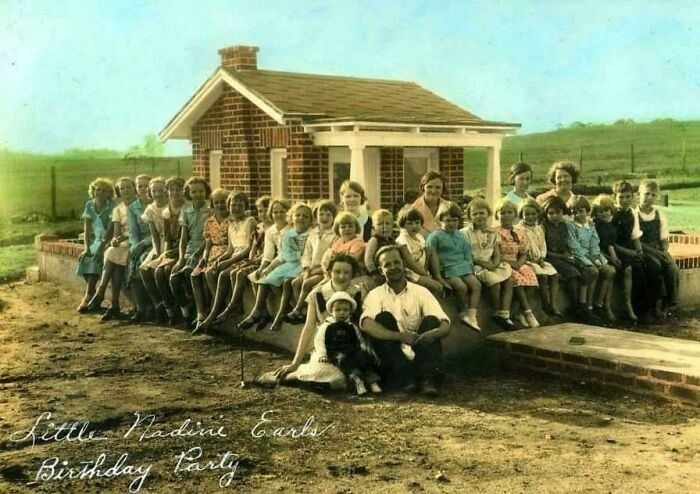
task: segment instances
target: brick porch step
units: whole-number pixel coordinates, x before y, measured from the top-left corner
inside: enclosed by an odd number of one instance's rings
[[[497,334],[487,337],[502,354],[504,365],[611,386],[634,392],[651,394],[700,406],[700,343],[691,341],[572,323]]]

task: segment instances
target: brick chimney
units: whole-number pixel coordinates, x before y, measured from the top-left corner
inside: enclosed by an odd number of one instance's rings
[[[221,64],[223,67],[235,70],[257,70],[257,52],[259,51],[259,47],[255,46],[248,46],[238,45],[220,49],[218,52],[221,58]]]

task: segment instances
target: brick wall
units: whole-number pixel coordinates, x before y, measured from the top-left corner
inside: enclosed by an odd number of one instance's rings
[[[447,189],[444,195],[451,200],[458,200],[463,196],[464,180],[464,157],[463,148],[455,147],[439,148],[439,168],[441,172],[445,177],[447,182]]]
[[[684,374],[681,368],[676,372],[640,367],[619,362],[569,353],[559,352],[536,348],[526,345],[494,340],[490,341],[501,353],[503,363],[509,367],[521,368],[540,373],[544,373],[600,385],[609,386],[646,394],[651,394],[665,398],[700,405],[700,379],[694,376]]]
[[[380,195],[381,208],[391,209],[397,201],[403,201],[404,194],[403,171],[403,148],[397,147],[385,147],[380,149],[380,165],[381,173],[380,182],[381,186]]]
[[[328,148],[315,146],[310,136],[304,132],[300,121],[290,124],[290,145],[288,149],[287,169],[288,173],[288,195],[291,200],[312,200],[329,197],[329,169]]]

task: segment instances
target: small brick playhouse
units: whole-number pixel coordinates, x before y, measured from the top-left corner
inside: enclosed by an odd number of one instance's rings
[[[464,169],[464,148],[471,146],[488,148],[486,195],[492,201],[500,196],[500,150],[503,137],[516,131],[520,124],[486,121],[412,82],[306,74],[261,70],[257,68],[257,46],[235,46],[219,50],[221,65],[203,84],[160,133],[162,139],[190,139],[192,147],[195,174],[206,177],[215,186],[243,190],[252,197],[268,194],[299,200],[315,199],[320,197],[337,199],[337,187],[348,177],[365,185],[370,208],[390,207],[407,192],[417,190],[419,177],[427,170],[438,170],[447,176],[447,196],[457,198],[462,196]]]

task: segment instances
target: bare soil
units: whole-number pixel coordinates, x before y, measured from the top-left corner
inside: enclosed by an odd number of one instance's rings
[[[0,493],[127,492],[137,489],[139,473],[130,474],[126,466],[151,467],[139,492],[155,493],[240,491],[245,492],[545,492],[690,493],[700,485],[700,410],[650,398],[498,370],[450,375],[439,398],[431,400],[399,390],[360,400],[349,393],[319,393],[285,386],[273,390],[240,386],[239,340],[193,335],[177,329],[100,322],[97,316],[78,316],[74,311],[79,296],[48,283],[0,285]],[[243,348],[246,380],[277,367],[291,358],[288,354],[246,342]],[[698,320],[690,315],[646,331],[695,339],[700,336]],[[60,467],[76,472],[104,453],[103,477],[56,480]],[[156,430],[176,436],[178,430],[222,429],[215,436],[152,437]],[[90,423],[80,440],[76,429],[69,437],[55,430],[62,422]],[[200,446],[200,460],[183,460],[176,472],[179,454]],[[143,424],[127,435],[137,416],[156,416],[150,430]],[[45,411],[53,415],[35,427],[36,444],[32,447],[29,432]],[[114,476],[107,476],[121,455],[128,454]],[[303,437],[276,437],[293,429]],[[256,429],[263,413],[269,410],[268,421]]]

